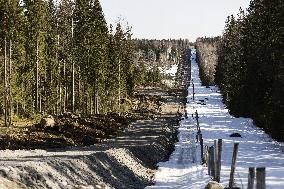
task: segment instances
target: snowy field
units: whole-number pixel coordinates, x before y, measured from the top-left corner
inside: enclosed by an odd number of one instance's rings
[[[236,118],[230,115],[228,111],[222,102],[222,97],[217,87],[213,86],[209,88],[202,86],[199,76],[199,69],[195,59],[195,51],[192,52],[192,78],[195,85],[195,101],[192,100],[192,87],[190,86],[188,90],[189,91],[187,107],[189,118],[181,121],[179,131],[179,142],[176,143],[175,150],[168,161],[159,164],[159,168],[155,176],[155,186],[151,186],[146,188],[164,189],[169,188],[186,189],[203,189],[210,178],[207,173],[207,168],[200,165],[200,146],[195,143],[196,127],[196,121],[190,116],[197,110],[200,118],[199,120],[202,133],[204,140],[204,145],[212,146],[215,139],[223,139],[222,163],[221,172],[221,182],[224,186],[228,186],[233,147],[234,142],[240,142],[237,160],[237,165],[235,177],[235,181],[238,187],[246,189],[247,187],[248,167],[266,167],[266,189],[284,189],[284,144],[276,142],[261,130],[254,125],[251,119],[243,118]],[[236,132],[240,133],[242,138],[233,138],[228,135]],[[204,100],[206,105],[202,105],[199,100]]]

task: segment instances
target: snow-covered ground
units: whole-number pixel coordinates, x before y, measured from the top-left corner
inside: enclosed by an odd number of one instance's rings
[[[195,85],[195,101],[192,100],[192,87],[188,88],[189,93],[188,98],[187,109],[188,115],[194,114],[197,109],[200,118],[199,121],[204,140],[205,145],[212,146],[215,139],[223,139],[222,163],[221,172],[221,183],[226,187],[229,181],[230,167],[234,142],[240,142],[237,160],[237,165],[235,177],[235,181],[240,188],[247,188],[248,167],[266,167],[266,189],[284,189],[284,144],[276,142],[261,130],[254,125],[251,119],[243,118],[236,118],[230,115],[228,111],[222,102],[222,97],[217,87],[213,86],[209,88],[202,86],[199,76],[199,69],[195,59],[195,52],[193,49],[192,54],[192,78]],[[168,161],[159,164],[159,168],[155,176],[155,186],[151,186],[146,188],[154,188],[203,189],[210,178],[207,174],[207,168],[200,165],[200,146],[195,143],[196,123],[194,119],[190,116],[189,118],[181,121],[179,131],[179,142],[175,145],[175,150]],[[233,138],[228,135],[236,132],[240,133],[243,138]],[[204,100],[206,105],[202,105],[199,100]]]
[[[169,74],[171,76],[175,76],[176,72],[177,72],[178,66],[177,64],[174,64],[169,67],[159,67],[160,73],[167,74]]]
[[[171,66],[172,67],[164,71],[165,74],[170,74],[171,76],[175,76],[176,72],[177,72],[178,66],[179,65],[175,64]]]
[[[170,68],[160,68],[160,72],[164,74],[170,75],[170,76],[174,77],[177,71],[178,67],[178,65],[176,64],[172,64]],[[175,83],[176,82],[172,79],[166,79],[162,81],[164,84],[170,87],[173,87]]]

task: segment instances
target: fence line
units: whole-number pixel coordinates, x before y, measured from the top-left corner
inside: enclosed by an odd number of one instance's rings
[[[200,153],[201,160],[201,164],[206,164],[208,169],[208,175],[212,177],[213,180],[219,183],[221,179],[221,169],[222,147],[223,141],[222,139],[214,140],[214,145],[210,146],[204,145],[203,135],[202,135],[200,126],[199,121],[199,117],[197,109],[195,112],[196,126],[197,132],[196,137],[196,141],[199,142],[201,149],[201,155]],[[255,185],[254,182],[256,176],[256,188],[259,189],[265,189],[265,169],[264,167],[256,168],[256,172],[254,167],[250,167],[248,173],[248,189],[253,189]],[[235,179],[236,166],[237,156],[239,147],[239,143],[234,143],[234,144],[231,167],[228,189],[236,189],[235,184],[234,177]],[[193,87],[193,100],[194,98],[194,84],[192,81]],[[187,117],[187,112],[185,112],[185,113]],[[192,116],[193,118],[193,113]]]

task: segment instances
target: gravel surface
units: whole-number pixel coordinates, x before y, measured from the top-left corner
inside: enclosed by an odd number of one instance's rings
[[[4,150],[0,151],[0,189],[5,188],[13,189],[22,188],[53,188],[51,189],[64,188],[72,189],[79,188],[133,188],[138,189],[153,184],[153,177],[157,168],[157,163],[163,161],[167,160],[174,147],[176,140],[179,118],[176,114],[180,101],[175,103],[172,102],[163,104],[163,109],[170,111],[160,115],[156,115],[153,119],[135,121],[122,133],[114,139],[109,139],[100,144],[86,147],[72,147],[60,149],[44,150]]]

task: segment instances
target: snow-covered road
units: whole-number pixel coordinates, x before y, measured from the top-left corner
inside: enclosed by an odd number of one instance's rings
[[[193,49],[192,54],[192,77],[195,88],[195,100],[192,99],[192,87],[188,88],[189,93],[188,98],[187,109],[188,115],[194,114],[197,109],[200,118],[199,120],[202,133],[204,140],[204,145],[211,146],[215,139],[223,139],[222,163],[221,172],[221,183],[226,187],[229,181],[230,167],[234,142],[240,143],[235,177],[235,181],[240,188],[247,188],[248,167],[266,167],[266,189],[284,189],[284,144],[276,142],[261,130],[254,125],[251,119],[243,118],[236,118],[230,115],[228,111],[222,102],[222,97],[217,87],[213,86],[207,88],[201,85],[198,66],[195,60],[195,52]],[[189,118],[181,121],[179,131],[179,142],[176,143],[175,150],[168,161],[159,164],[159,168],[155,176],[156,185],[146,188],[156,188],[203,189],[210,178],[207,174],[207,168],[200,165],[200,146],[195,143],[196,127],[195,120],[190,116]],[[242,138],[233,138],[228,135],[236,132],[242,134]],[[206,103],[202,105],[201,101]]]

